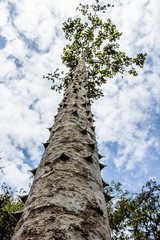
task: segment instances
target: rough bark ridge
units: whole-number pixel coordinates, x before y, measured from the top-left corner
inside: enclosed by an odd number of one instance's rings
[[[33,171],[35,175],[34,181],[24,207],[24,210],[15,230],[12,240],[35,240],[39,239],[52,240],[111,240],[110,234],[104,194],[103,193],[103,185],[100,173],[100,170],[103,166],[99,164],[100,155],[98,153],[93,124],[93,120],[89,100],[87,97],[87,77],[85,67],[85,61],[81,59],[73,74],[73,79],[65,93],[53,126],[50,130],[51,132],[48,142],[44,144],[45,151],[41,161],[37,169]]]

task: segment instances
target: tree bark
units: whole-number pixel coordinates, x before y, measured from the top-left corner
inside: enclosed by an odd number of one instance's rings
[[[97,145],[94,130],[90,102],[87,96],[87,75],[85,67],[85,62],[82,58],[74,71],[72,81],[66,90],[53,126],[50,130],[51,132],[48,142],[44,144],[45,150],[41,161],[37,169],[33,171],[35,175],[34,181],[24,207],[23,212],[15,230],[12,240],[36,240],[40,239],[51,240],[111,240],[107,213],[102,180],[100,172],[99,155],[97,149]]]

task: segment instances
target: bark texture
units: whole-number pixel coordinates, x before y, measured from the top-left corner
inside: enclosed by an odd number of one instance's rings
[[[12,240],[36,240],[40,239],[51,240],[111,240],[107,213],[102,180],[100,170],[103,166],[99,164],[100,155],[98,154],[90,103],[87,97],[87,78],[84,59],[81,59],[73,74],[73,79],[65,93],[53,126],[50,130],[50,136],[48,142],[44,144],[45,150],[41,161],[37,169],[32,171],[35,175],[34,181],[24,207],[23,212],[15,230]]]

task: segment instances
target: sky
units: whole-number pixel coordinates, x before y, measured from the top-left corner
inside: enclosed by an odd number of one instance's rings
[[[48,141],[49,133],[47,128],[52,126],[60,102],[63,96],[50,90],[51,83],[41,77],[49,72],[53,72],[57,68],[64,69],[61,60],[61,54],[66,42],[62,28],[62,24],[69,17],[79,17],[79,13],[75,9],[80,2],[84,4],[92,4],[94,0],[61,0],[57,1],[49,0],[14,0],[10,1],[0,0],[0,157],[1,155],[0,166],[4,168],[0,173],[0,185],[4,182],[13,188],[18,190],[22,188],[28,192],[31,181],[29,169],[37,168],[44,151],[42,143]],[[131,191],[140,191],[141,187],[149,180],[153,178],[160,183],[160,99],[160,0],[113,0],[114,8],[110,9],[104,14],[103,19],[111,18],[112,21],[123,34],[120,41],[121,49],[133,58],[139,52],[148,53],[147,58],[143,69],[137,68],[138,77],[133,77],[125,73],[123,78],[119,75],[112,79],[108,79],[107,84],[103,85],[104,97],[94,102],[92,106],[92,111],[95,116],[96,136],[100,154],[105,156],[101,161],[107,165],[102,172],[103,179],[109,183],[113,180],[121,182],[124,188]]]

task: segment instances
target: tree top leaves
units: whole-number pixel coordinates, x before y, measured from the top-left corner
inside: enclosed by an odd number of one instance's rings
[[[76,10],[81,12],[82,16],[82,18],[77,18],[73,19],[71,17],[66,20],[63,24],[63,30],[66,38],[68,42],[64,48],[61,56],[62,62],[68,68],[68,72],[64,74],[63,72],[60,73],[58,68],[53,74],[48,74],[48,76],[42,76],[45,78],[52,81],[54,85],[52,87],[53,90],[60,91],[66,88],[72,79],[72,71],[77,65],[80,58],[84,58],[86,63],[86,67],[88,75],[88,97],[93,100],[103,96],[103,93],[101,89],[101,85],[107,81],[107,78],[112,78],[118,73],[122,74],[127,71],[130,75],[137,76],[138,74],[135,67],[138,66],[142,68],[147,54],[139,53],[134,58],[127,56],[125,52],[120,51],[118,41],[121,37],[122,33],[117,30],[116,26],[112,23],[111,19],[107,19],[105,22],[99,17],[99,13],[104,13],[110,8],[115,6],[110,4],[102,5],[99,4],[99,0],[95,0],[95,4],[89,5],[84,5],[80,3]],[[59,79],[59,84],[57,85],[54,83]],[[83,18],[86,21],[82,21]]]

